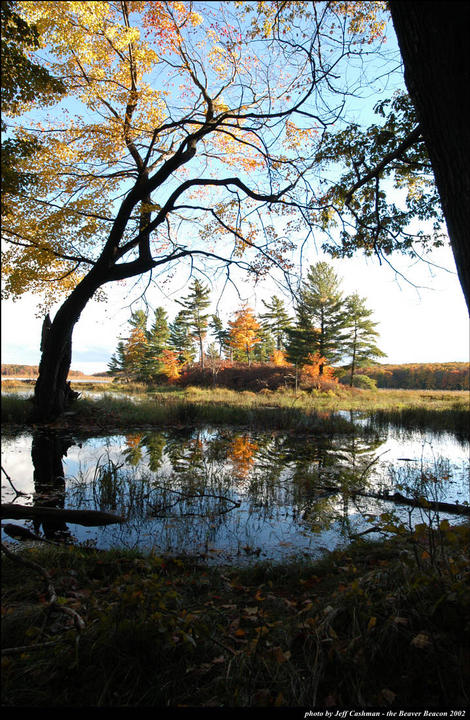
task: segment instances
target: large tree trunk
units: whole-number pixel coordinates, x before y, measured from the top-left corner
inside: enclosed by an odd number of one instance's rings
[[[38,378],[35,385],[34,404],[34,421],[39,422],[48,422],[53,420],[63,413],[66,408],[78,395],[71,390],[70,385],[67,381],[72,355],[72,336],[75,325],[79,319],[82,311],[95,292],[104,283],[97,278],[97,273],[92,270],[64,302],[58,311],[52,323],[43,325],[43,333],[41,345],[41,357]]]
[[[398,1],[390,0],[389,5],[404,65],[405,81],[416,111],[431,161],[460,281],[467,305],[470,311],[470,126],[466,109],[470,84],[470,55],[469,42],[470,6],[468,2],[439,1]]]

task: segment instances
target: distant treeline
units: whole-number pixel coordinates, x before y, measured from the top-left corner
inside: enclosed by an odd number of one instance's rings
[[[379,388],[421,389],[438,390],[469,390],[470,364],[462,362],[450,362],[448,363],[425,363],[392,365],[380,364],[362,368],[357,370],[357,375],[362,374],[375,380]]]
[[[36,378],[38,375],[38,366],[11,364],[1,364],[1,375],[4,376],[19,377]],[[71,370],[69,373],[69,377],[83,377],[84,373],[80,371]]]

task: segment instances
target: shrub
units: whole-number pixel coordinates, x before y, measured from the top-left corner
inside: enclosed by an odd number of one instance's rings
[[[372,390],[377,389],[377,381],[369,376],[360,374],[362,375],[356,375],[353,379],[353,387],[361,389]]]

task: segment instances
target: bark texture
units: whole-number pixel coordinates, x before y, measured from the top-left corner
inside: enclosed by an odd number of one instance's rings
[[[467,305],[470,312],[470,124],[468,114],[468,101],[470,85],[470,48],[469,44],[470,4],[466,2],[442,1],[398,1],[390,0],[389,5],[404,65],[405,82],[414,105],[432,165],[460,281]]]

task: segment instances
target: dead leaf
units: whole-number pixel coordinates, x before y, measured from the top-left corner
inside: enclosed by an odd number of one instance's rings
[[[423,649],[431,646],[432,644],[428,634],[424,632],[421,632],[412,639],[410,643],[413,646],[419,649]]]

